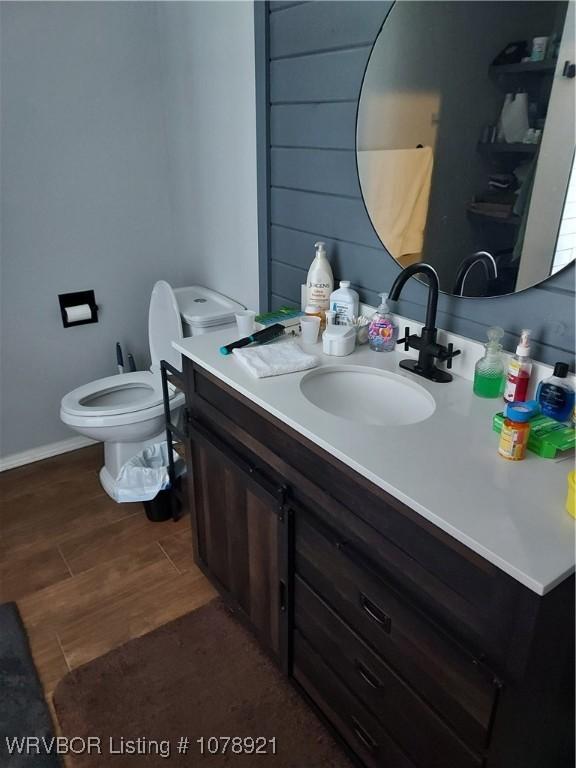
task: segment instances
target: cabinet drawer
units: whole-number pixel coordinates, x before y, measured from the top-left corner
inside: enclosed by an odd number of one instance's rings
[[[322,658],[348,688],[371,712],[417,765],[433,768],[479,768],[482,762],[480,757],[469,750],[441,719],[406,684],[403,680],[352,631],[339,618],[300,578],[295,579],[295,625],[314,650],[321,652]]]
[[[334,727],[368,768],[418,768],[377,721],[331,672],[322,659],[299,632],[294,633],[294,647],[293,676],[324,714]]]
[[[295,528],[295,570],[343,620],[356,632],[432,707],[442,716],[467,743],[482,748],[487,741],[497,697],[498,688],[492,676],[461,647],[422,614],[400,593],[375,574],[353,561],[336,546],[337,541],[329,539],[331,533],[312,521],[312,515],[297,514]]]

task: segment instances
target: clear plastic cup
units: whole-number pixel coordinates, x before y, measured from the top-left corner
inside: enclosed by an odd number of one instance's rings
[[[308,315],[300,318],[300,322],[302,338],[302,342],[305,344],[313,344],[317,343],[321,320],[318,316],[312,316]]]
[[[254,333],[255,327],[255,320],[256,312],[251,310],[243,310],[235,314],[235,315],[239,336],[242,338],[249,336]]]

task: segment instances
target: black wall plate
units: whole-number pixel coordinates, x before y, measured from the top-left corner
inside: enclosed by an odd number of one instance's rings
[[[93,290],[89,290],[62,294],[58,296],[62,320],[63,324],[65,328],[98,322],[98,307],[95,301],[95,295]],[[67,318],[65,310],[70,307],[76,306],[82,304],[89,304],[91,311],[91,318],[74,322],[69,322]]]

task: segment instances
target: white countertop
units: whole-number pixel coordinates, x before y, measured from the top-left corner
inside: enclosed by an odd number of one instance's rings
[[[408,355],[403,352],[375,353],[366,346],[358,347],[354,353],[344,358],[323,356],[320,344],[305,349],[320,356],[322,365],[365,366],[391,371],[419,383],[435,398],[436,410],[427,420],[412,425],[392,427],[362,425],[328,414],[311,404],[300,391],[300,382],[307,371],[258,380],[243,370],[233,356],[221,356],[219,347],[237,338],[235,327],[174,342],[176,349],[246,397],[330,453],[539,595],[545,594],[575,570],[574,522],[564,509],[568,472],[574,467],[572,462],[541,459],[528,451],[525,461],[509,462],[497,454],[498,436],[492,430],[492,415],[502,409],[502,402],[474,397],[471,381],[457,376],[448,384],[436,384],[399,368],[397,363]]]

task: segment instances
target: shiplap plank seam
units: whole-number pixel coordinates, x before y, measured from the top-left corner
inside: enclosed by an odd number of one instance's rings
[[[287,302],[290,304],[298,303],[300,302],[295,302],[295,300],[291,298],[282,295],[276,292],[271,292],[271,297],[276,298],[282,301],[283,302]]]
[[[298,227],[290,227],[286,224],[279,224],[274,221],[270,221],[270,226],[282,229],[288,229],[294,232],[300,232],[304,235],[309,235],[312,237],[324,238],[326,240],[333,240],[337,243],[346,243],[349,245],[355,245],[359,248],[369,248],[379,254],[386,256],[388,255],[383,248],[378,248],[374,245],[366,245],[366,243],[359,243],[354,240],[348,240],[342,237],[336,237],[319,232],[311,232],[307,229],[301,229]],[[320,191],[318,194],[323,195]]]
[[[293,264],[289,264],[274,257],[271,261],[271,266],[278,265],[302,273],[301,283],[306,282],[307,269]],[[358,289],[362,291],[370,291],[377,294],[378,292],[372,287],[364,285],[354,280],[351,285],[354,289]],[[417,306],[422,307],[426,306],[426,300],[420,302],[410,299],[409,301]],[[452,313],[447,310],[443,310],[444,314],[452,316]]]
[[[388,255],[382,249],[351,240],[340,238],[324,233],[315,232],[271,221],[270,224],[275,227],[308,235],[312,237],[323,238],[363,248],[364,249],[368,248],[374,251],[380,255]]]
[[[307,4],[308,0],[294,0],[296,1],[283,4],[279,7],[276,7],[274,3],[270,3],[269,10],[271,14],[280,13],[287,10],[298,6]]]
[[[372,43],[369,42],[358,45],[340,46],[315,51],[283,56],[274,57],[270,56],[270,63],[273,64],[279,62],[297,59],[311,58],[332,57],[336,53],[344,53],[365,50],[369,53],[372,48]]]
[[[372,48],[373,42],[371,41],[363,41],[356,44],[345,45],[341,45],[314,50],[276,56],[272,56],[269,61],[273,62],[309,57],[337,52],[353,50],[361,48]]]
[[[350,148],[326,147],[319,147],[299,145],[292,145],[274,144],[270,144],[271,149],[289,149],[298,150],[321,151],[328,151],[355,152],[355,150]]]
[[[546,282],[541,284],[533,287],[535,290],[544,291],[548,293],[560,294],[561,295],[574,296],[574,291],[573,289],[557,287],[551,285],[547,287]]]
[[[301,273],[300,283],[305,283],[308,270],[304,268],[284,262],[274,258],[271,262],[272,267],[275,265],[280,265],[284,268],[287,268],[295,271]],[[367,291],[378,294],[373,287],[367,286],[357,282],[352,281],[351,285],[353,289],[366,292]],[[412,299],[408,300],[405,301],[421,308],[426,307],[426,301],[419,302]],[[438,312],[451,317],[453,316],[451,312],[447,310],[440,310],[439,308]]]
[[[313,106],[327,104],[356,104],[356,100],[347,98],[329,98],[331,99],[319,100],[291,100],[283,101],[279,100],[274,102],[273,106],[277,107],[280,106]]]
[[[315,190],[275,184],[271,184],[271,189],[276,189],[297,192],[316,195],[322,197],[333,197],[342,199],[357,200],[362,200],[361,195],[355,195]]]

